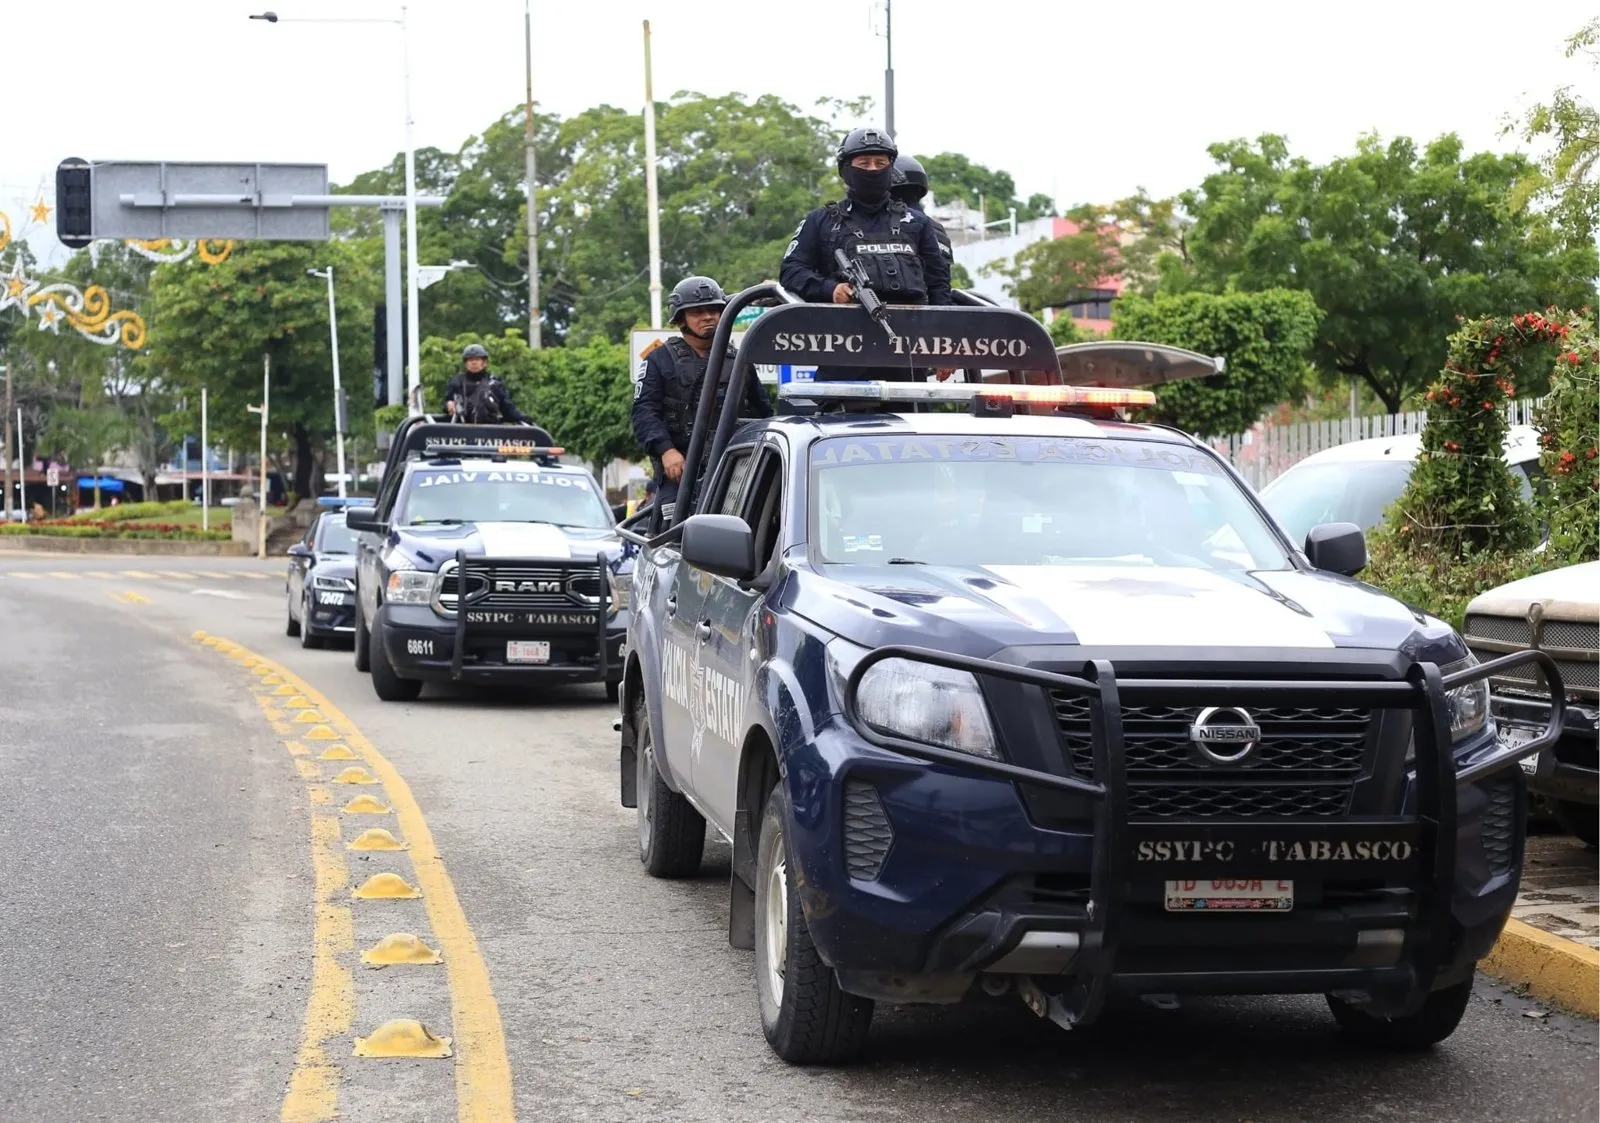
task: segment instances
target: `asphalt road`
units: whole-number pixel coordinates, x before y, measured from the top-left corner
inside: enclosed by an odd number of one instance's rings
[[[844,1121],[1245,1120],[1593,1121],[1600,1112],[1595,1026],[1547,1014],[1483,981],[1461,1030],[1430,1055],[1395,1059],[1359,1053],[1340,1041],[1320,999],[1203,1001],[1174,1012],[1119,1008],[1093,1029],[1069,1034],[1033,1017],[1015,998],[963,1009],[879,1010],[867,1063],[835,1072],[792,1069],[770,1056],[756,1018],[751,955],[726,946],[727,849],[714,844],[703,877],[689,883],[652,882],[638,868],[632,812],[617,805],[614,715],[597,687],[507,696],[426,693],[416,704],[380,704],[344,649],[307,652],[285,637],[280,565],[215,559],[59,559],[0,553],[0,1010],[0,1120],[276,1119],[291,1081],[303,1091],[326,1076],[342,1120],[442,1120],[491,1117],[499,1095],[525,1120]],[[364,764],[393,766],[396,784],[339,788],[291,706],[327,704],[320,716]],[[354,1058],[353,1039],[398,1016],[455,1039],[451,1060]],[[409,789],[383,823],[412,847],[399,855],[344,850],[368,820],[332,817],[351,794]],[[354,956],[389,932],[404,930],[445,951],[445,966],[358,967]],[[348,887],[386,870],[425,890],[424,900],[351,901]],[[283,666],[293,689],[275,698],[266,667],[194,640],[197,628]],[[314,852],[318,821],[343,832]],[[509,1061],[509,1091],[492,1063],[499,1049]]]

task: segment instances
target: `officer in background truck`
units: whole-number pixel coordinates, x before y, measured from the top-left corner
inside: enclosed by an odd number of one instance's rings
[[[895,159],[891,181],[891,193],[894,198],[904,203],[914,213],[925,219],[933,229],[936,238],[947,262],[953,262],[953,248],[948,232],[940,221],[928,215],[923,207],[922,201],[930,189],[926,171],[920,161],[908,154],[902,153]]]
[[[669,322],[680,329],[680,335],[651,350],[635,383],[631,420],[636,439],[653,460],[657,486],[656,503],[663,506],[675,501],[714,334],[727,300],[720,284],[707,276],[690,276],[677,284],[668,300]],[[740,416],[771,417],[772,407],[763,387],[752,379]],[[722,371],[724,385],[735,359],[731,347],[725,355]],[[718,415],[725,389],[719,388]]]

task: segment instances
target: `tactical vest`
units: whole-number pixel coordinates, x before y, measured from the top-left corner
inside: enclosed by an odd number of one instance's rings
[[[847,256],[861,261],[873,289],[880,298],[889,303],[919,304],[927,302],[927,285],[922,261],[916,245],[902,229],[902,223],[909,215],[909,210],[903,202],[896,200],[887,204],[886,210],[892,221],[888,233],[868,235],[854,216],[845,214],[838,203],[828,203],[826,208],[833,221],[833,241]]]
[[[689,446],[690,433],[698,406],[701,385],[707,369],[709,356],[701,358],[680,335],[669,339],[664,345],[673,358],[673,372],[664,379],[662,417],[675,448],[686,454]],[[726,395],[727,379],[732,369],[734,354],[731,348],[726,355],[723,367],[723,381],[718,389],[714,419],[719,416]]]

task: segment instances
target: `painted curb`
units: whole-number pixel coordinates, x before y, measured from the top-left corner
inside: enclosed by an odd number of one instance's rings
[[[1548,933],[1515,919],[1508,919],[1500,938],[1490,953],[1479,965],[1484,972],[1510,984],[1525,986],[1532,996],[1591,1018],[1600,1018],[1600,951]]]

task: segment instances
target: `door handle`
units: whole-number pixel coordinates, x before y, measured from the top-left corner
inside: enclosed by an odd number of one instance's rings
[[[701,643],[709,642],[712,632],[712,625],[708,619],[699,623],[696,627],[696,632]]]
[[[668,597],[665,603],[668,615],[675,614],[677,603],[677,597],[674,595]]]

